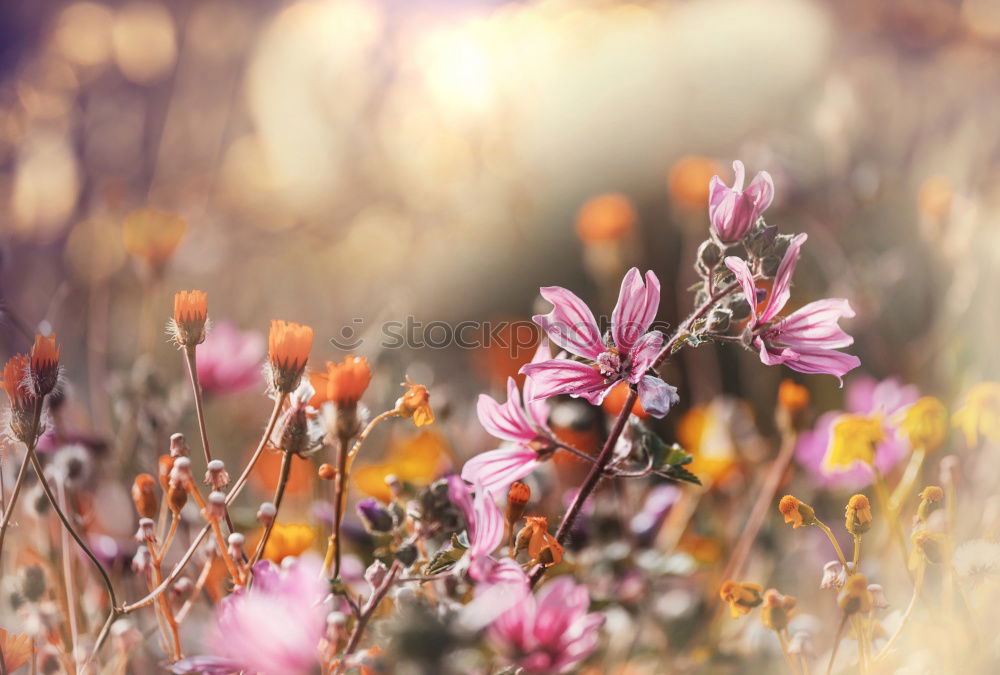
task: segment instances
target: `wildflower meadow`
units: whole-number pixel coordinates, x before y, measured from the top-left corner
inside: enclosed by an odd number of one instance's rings
[[[256,1],[42,0],[0,6],[0,674],[545,675],[996,673],[1000,668],[1000,458],[1000,360],[998,356],[1000,13],[990,0],[689,0]]]

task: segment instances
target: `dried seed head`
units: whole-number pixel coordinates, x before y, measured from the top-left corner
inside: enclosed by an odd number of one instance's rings
[[[174,433],[170,439],[170,456],[174,458],[187,457],[192,453],[183,433]]]
[[[212,521],[224,518],[226,513],[226,494],[220,491],[213,491],[208,496],[206,503],[206,507],[203,514],[206,519]]]
[[[184,456],[175,457],[169,477],[169,487],[172,489],[181,489],[186,490],[193,481],[193,474],[191,468],[191,462],[189,458]]]
[[[225,468],[225,464],[222,460],[214,459],[208,463],[204,482],[214,490],[220,490],[226,487],[230,481],[230,477]]]
[[[241,559],[244,554],[245,537],[240,533],[234,532],[229,535],[228,540],[228,552],[231,557],[235,559]]]
[[[259,507],[256,514],[256,518],[262,525],[266,526],[273,522],[277,512],[277,510],[274,504],[270,502],[263,502]]]
[[[154,541],[156,537],[155,532],[155,524],[152,518],[142,517],[144,518],[140,518],[138,529],[133,538],[138,542],[150,542]]]

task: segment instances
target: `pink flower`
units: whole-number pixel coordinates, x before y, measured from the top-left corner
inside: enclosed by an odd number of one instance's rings
[[[213,655],[237,664],[240,669],[255,673],[285,673],[290,675],[311,672],[318,667],[318,645],[325,631],[327,610],[322,602],[329,591],[320,579],[318,561],[304,557],[288,568],[280,569],[266,560],[254,566],[254,583],[250,590],[237,592],[224,599],[216,611],[214,627],[210,629],[207,644]]]
[[[788,316],[780,319],[775,317],[789,301],[791,280],[806,234],[799,234],[791,242],[778,268],[772,290],[763,309],[759,314],[756,308],[758,295],[751,272],[745,261],[735,256],[725,258],[725,264],[735,275],[751,308],[751,315],[747,329],[752,337],[752,344],[759,350],[761,361],[766,365],[783,364],[794,370],[805,373],[828,373],[842,380],[843,375],[860,365],[858,357],[835,350],[853,344],[853,339],[839,327],[838,322],[841,317],[851,318],[855,315],[846,299],[838,298],[820,300],[810,303]]]
[[[564,576],[550,582],[535,596],[529,595],[495,620],[488,630],[488,637],[498,652],[510,662],[530,673],[566,672],[578,664],[593,652],[597,645],[603,616],[588,612],[590,602],[587,588]]]
[[[733,243],[741,240],[772,202],[774,190],[772,179],[766,171],[759,172],[747,188],[743,189],[745,170],[741,160],[733,161],[733,168],[735,174],[733,188],[727,187],[717,175],[710,181],[709,206],[709,217],[713,233],[722,243]]]
[[[244,332],[228,321],[218,321],[197,350],[197,370],[201,386],[206,395],[234,393],[258,385],[262,383],[262,363],[265,345],[264,338],[261,334],[252,331]]]
[[[453,475],[448,478],[450,499],[463,512],[470,546],[457,566],[468,569],[469,576],[475,583],[474,599],[463,608],[459,620],[466,629],[476,631],[486,626],[502,613],[523,599],[530,591],[529,581],[521,566],[509,558],[498,561],[492,558],[491,554],[503,541],[505,530],[504,518],[491,493],[478,484],[473,493],[461,477]]]
[[[540,289],[542,297],[554,305],[550,314],[533,316],[533,320],[545,330],[551,340],[572,354],[587,360],[554,359],[525,365],[521,370],[533,383],[535,397],[549,397],[561,394],[583,397],[598,406],[615,384],[623,380],[637,387],[644,411],[656,417],[663,417],[678,399],[676,389],[654,375],[647,374],[663,347],[666,338],[658,331],[648,331],[658,311],[661,285],[653,272],[646,272],[645,283],[638,269],[632,267],[623,280],[619,298],[612,315],[611,335],[607,346],[602,339],[596,319],[584,302],[569,290],[559,287],[544,287]]]
[[[824,467],[824,461],[830,441],[833,425],[842,413],[838,411],[831,411],[820,416],[812,430],[803,431],[799,437],[795,452],[796,460],[820,486],[830,489],[858,490],[870,484],[874,476],[869,466],[860,462],[848,470],[831,472]],[[845,389],[845,412],[869,416],[879,414],[887,425],[895,418],[895,413],[916,401],[920,395],[915,386],[904,386],[897,378],[890,378],[879,382],[868,376],[852,377]],[[877,445],[875,453],[875,464],[883,475],[888,474],[908,453],[908,446],[906,442],[896,437],[888,426],[885,440]]]
[[[540,456],[532,446],[536,440],[545,440],[550,433],[547,423],[549,411],[547,403],[536,395],[535,383],[528,377],[524,387],[524,403],[513,378],[508,378],[508,398],[502,405],[488,395],[481,393],[477,405],[477,412],[481,425],[493,436],[512,444],[483,453],[469,460],[463,467],[462,478],[473,484],[481,484],[486,490],[503,491],[512,483],[530,474],[540,462]],[[535,354],[532,363],[548,360],[550,356],[548,344],[544,339]]]

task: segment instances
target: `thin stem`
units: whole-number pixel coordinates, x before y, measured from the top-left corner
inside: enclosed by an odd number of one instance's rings
[[[890,528],[899,547],[903,560],[903,565],[911,581],[915,581],[913,575],[909,568],[909,555],[906,543],[906,539],[896,514],[892,510],[890,504],[889,490],[883,475],[873,463],[871,467],[875,477],[874,483],[876,491],[877,500],[880,504],[883,516],[889,522]]]
[[[842,640],[845,626],[849,616],[845,613],[842,617],[837,630],[830,657],[826,671],[826,675],[831,675],[835,659],[841,640]]]
[[[275,509],[275,515],[271,518],[266,527],[252,559],[249,565],[249,569],[252,570],[254,566],[260,559],[265,549],[274,525],[277,521],[278,515],[290,473],[292,454],[286,451],[283,451],[278,483],[273,502]]]
[[[829,527],[817,518],[815,523],[826,535],[831,542],[836,551],[839,560],[846,570],[848,565],[845,557],[835,537]]]
[[[558,544],[564,544],[574,523],[584,504],[603,477],[604,471],[613,456],[616,443],[625,426],[634,404],[638,397],[638,392],[634,387],[630,387],[629,392],[622,408],[602,449],[561,522],[555,536]],[[531,576],[531,587],[535,586],[544,574],[544,566],[538,566]]]
[[[906,468],[895,489],[893,490],[889,499],[889,507],[893,513],[898,515],[902,505],[909,495],[918,477],[926,455],[926,449],[922,446],[914,449],[911,455]]]
[[[234,561],[230,555],[228,550],[228,546],[222,532],[218,518],[212,517],[209,513],[207,505],[196,485],[192,482],[189,486],[189,491],[202,511],[208,522],[212,530],[216,540],[217,546],[224,561],[228,571],[235,585],[242,585],[242,576]]]
[[[913,594],[909,604],[895,632],[884,646],[875,659],[876,664],[882,661],[887,655],[904,630],[912,615],[922,591],[924,578],[925,565],[922,561],[918,566],[915,578]]]
[[[98,570],[106,588],[112,608],[117,606],[117,598],[111,581],[105,569],[91,550],[75,530],[60,506],[45,477],[43,469],[37,457],[34,447],[29,446],[28,457],[39,479],[40,484],[54,510],[62,523],[77,544]]]
[[[794,659],[789,650],[788,642],[784,634],[784,630],[776,630],[775,633],[777,635],[782,653],[790,672],[794,675],[798,675],[799,672]]]
[[[344,672],[346,659],[357,649],[366,626],[371,617],[395,580],[402,567],[400,561],[394,561],[384,580],[373,592],[361,610],[344,651],[334,671],[334,675],[339,675]]]
[[[80,667],[77,659],[78,629],[76,610],[76,597],[75,586],[73,582],[72,561],[70,554],[70,543],[65,528],[60,528],[61,553],[64,582],[64,589],[66,593],[67,609],[70,637],[70,658],[76,670]],[[60,499],[65,507],[66,502],[65,486],[59,481],[58,486]]]
[[[276,400],[274,408],[264,433],[255,451],[247,465],[227,495],[226,504],[230,504],[242,490],[247,481],[249,476],[256,464],[263,450],[266,446],[275,427],[283,405],[287,398],[287,394],[281,393]]]
[[[200,596],[202,590],[207,582],[212,566],[214,562],[214,558],[210,556],[206,561],[197,579],[191,594],[179,611],[176,616],[177,623],[181,625],[192,608],[196,599]]]
[[[26,477],[29,461],[26,455],[19,470],[10,500],[7,505],[0,528],[0,560],[2,560],[3,547],[8,527]],[[25,446],[33,449],[36,444],[39,430],[43,403],[42,398],[37,398],[34,406],[31,439],[31,443]]]

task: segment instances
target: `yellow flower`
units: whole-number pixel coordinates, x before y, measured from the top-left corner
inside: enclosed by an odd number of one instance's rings
[[[932,397],[923,397],[907,408],[903,412],[899,428],[901,432],[907,439],[912,447],[916,448],[920,447],[929,452],[938,449],[947,436],[948,422],[948,413],[944,405],[939,399]]]
[[[183,237],[187,228],[186,222],[177,214],[153,208],[142,208],[130,212],[124,220],[122,233],[124,245],[127,251],[135,257],[146,260],[153,268],[160,268],[172,255]]]
[[[309,525],[296,523],[283,524],[276,522],[264,550],[263,557],[276,563],[280,563],[285,558],[291,556],[299,556],[313,545],[315,538],[315,531]]]
[[[760,585],[749,583],[738,583],[730,580],[723,583],[720,589],[720,598],[729,604],[732,617],[736,618],[749,613],[751,609],[761,604],[763,600],[763,590]]]
[[[823,470],[834,471],[852,468],[858,460],[872,466],[875,459],[875,446],[886,438],[881,419],[877,416],[867,416],[855,414],[842,414],[835,422],[832,429],[830,441],[823,463]]]
[[[437,433],[425,430],[403,441],[393,445],[384,462],[356,468],[351,474],[358,489],[366,494],[387,502],[392,500],[392,492],[385,482],[386,477],[393,475],[400,480],[422,486],[426,485],[442,474],[442,470],[448,465],[451,451],[444,437]]]
[[[412,418],[415,425],[419,427],[433,423],[435,418],[429,403],[429,390],[423,385],[414,383],[407,376],[407,381],[401,385],[408,388],[405,394],[396,401],[396,411],[403,417]]]
[[[980,437],[996,442],[1000,441],[1000,383],[994,382],[983,382],[972,387],[967,396],[964,406],[953,415],[953,426],[959,427],[965,435],[968,446],[973,448],[977,443]]]
[[[816,522],[815,513],[812,507],[802,502],[792,495],[785,495],[779,502],[779,511],[784,517],[784,522],[793,524],[793,529],[814,524]]]

